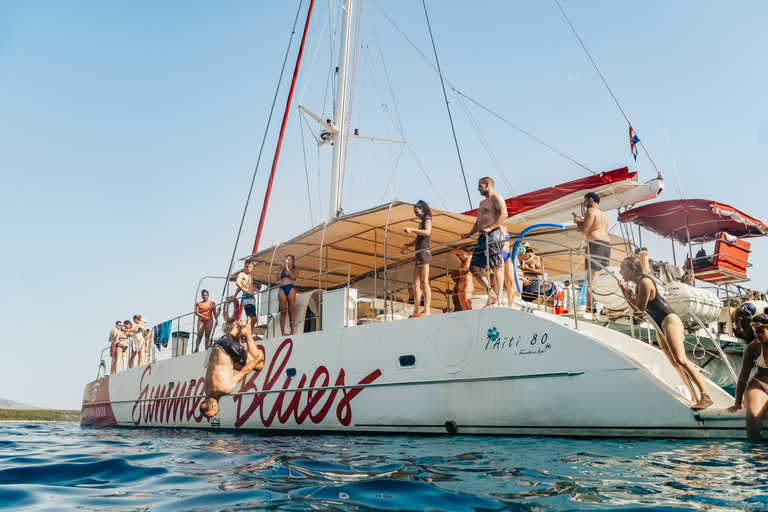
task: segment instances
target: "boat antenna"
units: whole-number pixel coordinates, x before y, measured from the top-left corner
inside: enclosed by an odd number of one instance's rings
[[[264,133],[252,179],[238,231],[231,258],[227,275],[230,277],[243,227],[253,189],[261,158],[265,145],[267,136],[278,97],[282,80],[290,50],[291,44],[294,34],[303,2],[300,2],[296,15],[286,51],[283,64],[281,71]],[[229,279],[225,280],[222,298],[226,295]]]
[[[252,255],[257,252],[262,232],[277,165],[281,148],[282,142],[289,113],[298,73],[310,20],[313,6],[315,0],[310,0],[307,16],[301,42],[298,53],[291,84],[287,100],[283,119],[280,130],[276,149],[271,170],[262,210],[258,226],[257,235],[253,246]]]
[[[559,0],[555,0],[557,4],[564,16],[583,48],[603,82],[626,121],[631,127],[631,124],[627,116],[597,65],[588,50],[578,33],[565,12],[560,3]],[[648,157],[652,165],[657,172],[659,179],[662,178],[661,173],[656,166],[647,150],[644,146],[641,138],[638,141],[643,150]]]
[[[672,153],[666,129],[664,125],[662,125],[665,135],[667,142],[671,160],[672,161],[673,169],[675,174],[681,201],[683,198],[683,196],[675,163]]]
[[[472,203],[462,159],[453,120],[449,102],[448,100],[443,77],[439,62],[430,22],[426,6],[426,0],[422,0],[426,20],[428,27],[436,63],[438,73],[440,77],[440,81],[450,122],[459,162],[467,194],[470,209],[472,209]]]

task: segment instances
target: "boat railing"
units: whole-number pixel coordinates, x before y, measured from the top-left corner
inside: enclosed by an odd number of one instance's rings
[[[737,381],[737,376],[728,359],[717,341],[709,326],[704,323],[679,296],[673,293],[668,291],[667,300],[671,297],[679,303],[702,331],[706,333],[710,338],[719,358],[724,362],[734,380]],[[593,260],[590,255],[579,250],[550,240],[540,239],[533,237],[529,237],[528,240],[559,246],[568,252],[571,265],[569,278],[571,283],[572,296],[573,298],[573,285],[574,281],[573,274],[573,255],[584,258],[585,263],[588,260],[596,267],[602,270],[608,269],[599,262]],[[627,307],[630,319],[631,336],[635,337],[634,330],[634,313],[630,307]],[[578,318],[575,305],[576,301],[572,299],[574,320],[578,329]],[[658,287],[664,288],[664,283],[656,277],[651,275],[650,277]],[[618,282],[620,279],[610,272],[606,274]],[[541,256],[542,262],[542,273],[544,273],[544,256]],[[615,263],[621,262],[609,257],[609,261]],[[715,355],[702,348],[705,354]],[[553,253],[549,253],[548,256],[553,256]],[[584,286],[589,286],[586,281]],[[693,346],[698,346],[698,343]]]
[[[272,314],[278,312],[279,308],[274,308],[271,306],[276,300],[279,301],[279,289],[282,284],[276,284],[272,286],[265,286],[256,294],[258,298],[257,303],[257,318],[267,317],[267,324],[265,327],[269,326],[271,319],[272,331],[272,336],[276,336],[274,328],[276,321],[276,317]],[[345,287],[349,289],[351,281],[351,266],[347,265],[330,270],[320,272],[298,279],[293,282],[294,286],[300,286],[300,283],[315,280],[319,283],[322,283],[322,277],[326,275],[338,273],[342,271],[346,271],[346,282]],[[318,311],[318,317],[322,319],[322,313],[323,303],[322,299],[325,289],[317,288],[321,293],[317,303]],[[303,319],[303,315],[294,315],[295,320],[293,327],[296,328]],[[266,305],[267,311],[261,311],[263,305]]]

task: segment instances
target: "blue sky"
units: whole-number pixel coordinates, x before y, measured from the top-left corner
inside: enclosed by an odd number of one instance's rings
[[[9,352],[0,364],[0,396],[39,406],[78,409],[84,384],[95,377],[100,353],[113,322],[140,313],[154,323],[191,311],[200,278],[226,273],[298,4],[294,2],[48,2],[32,0],[0,2],[0,191],[5,219],[0,230],[0,284],[6,295],[0,339]],[[718,199],[766,222],[768,212],[761,188],[768,154],[768,46],[763,35],[768,5],[762,2],[628,2],[560,0],[667,183],[666,200],[680,197],[663,128],[667,130],[684,197]],[[443,73],[453,87],[597,173],[628,165],[647,181],[657,174],[645,153],[631,161],[626,123],[555,2],[494,1],[478,3],[430,1],[429,15]],[[420,1],[363,2],[353,126],[370,135],[407,139],[410,147],[359,145],[349,151],[343,208],[349,213],[397,198],[462,212],[469,208],[437,74],[413,48],[434,59]],[[296,110],[297,103],[329,118],[327,0],[316,7],[261,247],[293,237],[326,217],[328,147],[318,148]],[[583,176],[587,172],[469,103],[464,104],[448,89],[473,204],[479,200],[473,184],[483,175],[504,176],[498,188],[503,195],[519,194]],[[237,255],[245,256],[252,246],[274,147],[277,122],[269,132]],[[759,265],[768,256],[768,243],[761,239],[753,242],[753,288],[768,289],[768,271]],[[669,242],[653,244],[659,259],[671,259]],[[221,281],[206,280],[215,301],[221,294]],[[407,42],[377,8],[377,4],[411,40]],[[279,94],[276,121],[281,117],[286,91]],[[289,76],[299,35],[289,57]]]

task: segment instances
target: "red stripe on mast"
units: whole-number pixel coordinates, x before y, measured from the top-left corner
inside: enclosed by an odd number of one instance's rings
[[[257,252],[262,232],[276,169],[287,120],[301,60],[309,23],[312,11],[314,0],[311,0],[309,7],[299,51],[295,67],[292,81],[286,105],[275,154],[260,219],[257,234],[252,252],[254,254]]]

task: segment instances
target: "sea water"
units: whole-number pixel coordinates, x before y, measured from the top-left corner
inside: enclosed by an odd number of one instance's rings
[[[0,508],[4,510],[262,510],[497,511],[633,510],[768,510],[768,447],[739,441],[705,441],[520,437],[446,437],[292,436],[266,437],[253,434],[201,430],[86,428],[74,423],[36,423],[0,422]]]

